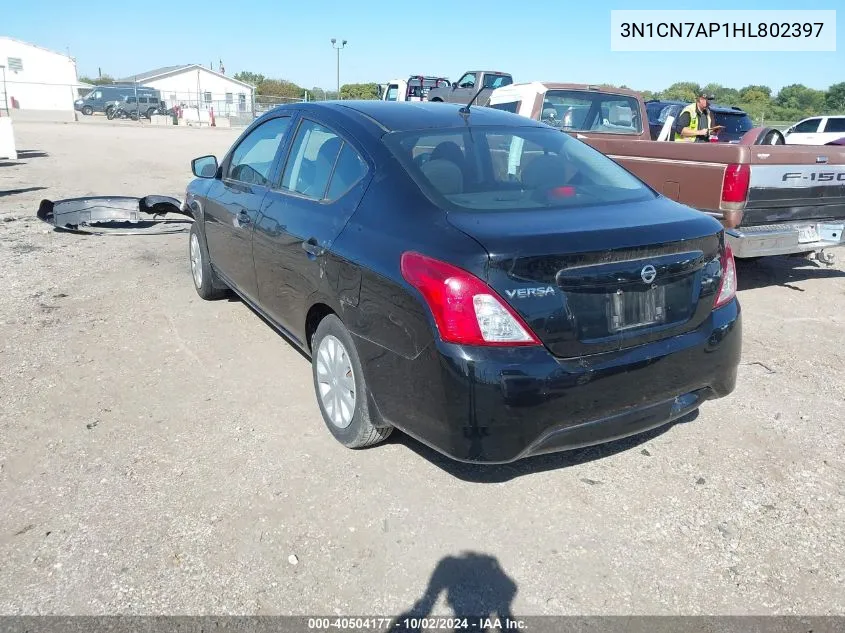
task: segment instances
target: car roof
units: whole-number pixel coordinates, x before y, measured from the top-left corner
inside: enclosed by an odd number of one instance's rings
[[[298,103],[296,107],[306,111],[317,111],[327,109],[342,117],[363,118],[377,125],[385,132],[408,131],[441,128],[453,128],[466,127],[468,123],[477,126],[545,127],[544,124],[523,116],[474,104],[467,119],[459,111],[462,104],[427,102],[388,102],[377,100],[347,100]],[[288,109],[286,105],[279,108]]]
[[[741,115],[745,115],[748,113],[740,108],[732,106],[728,106],[717,104],[711,104],[711,110],[720,113],[727,113]],[[654,99],[645,102],[647,106],[650,104],[658,104],[662,106],[671,105],[689,105],[691,102],[676,100],[666,100]]]

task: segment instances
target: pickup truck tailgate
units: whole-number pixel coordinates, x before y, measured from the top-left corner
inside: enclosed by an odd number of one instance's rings
[[[845,220],[845,165],[769,165],[753,164],[751,168],[748,195],[740,226],[764,225],[774,223],[813,220]]]

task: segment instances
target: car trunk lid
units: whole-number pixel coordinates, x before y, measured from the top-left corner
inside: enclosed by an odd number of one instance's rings
[[[710,314],[721,274],[722,227],[712,218],[662,198],[646,202],[572,209],[483,213],[449,213],[449,221],[483,245],[490,254],[486,280],[520,315],[549,350],[558,357],[573,358],[617,350],[666,338],[697,328]]]

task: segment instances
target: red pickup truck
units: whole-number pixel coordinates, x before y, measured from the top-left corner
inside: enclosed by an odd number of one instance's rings
[[[487,106],[517,113],[559,128],[597,149],[629,170],[665,196],[719,218],[736,257],[743,258],[790,254],[816,254],[817,260],[833,263],[833,254],[826,250],[845,245],[845,151],[842,147],[786,145],[780,132],[770,128],[753,128],[737,144],[652,141],[645,103],[639,93],[629,90],[577,84],[533,82],[506,86],[491,92]]]

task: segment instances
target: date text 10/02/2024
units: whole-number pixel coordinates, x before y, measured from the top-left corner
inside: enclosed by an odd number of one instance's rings
[[[721,36],[739,38],[779,38],[820,37],[824,24],[823,22],[804,22],[762,23],[698,22],[623,22],[620,26],[620,36],[624,38],[686,38],[695,37],[712,38]]]
[[[508,618],[488,617],[471,618],[467,617],[404,617],[399,619],[383,618],[344,618],[308,618],[308,630],[336,630],[340,629],[356,631],[375,630],[383,629],[387,631],[420,630],[442,630],[446,631],[463,630],[484,632],[486,631],[525,630],[525,623],[521,620]]]

